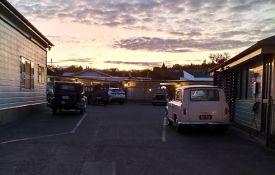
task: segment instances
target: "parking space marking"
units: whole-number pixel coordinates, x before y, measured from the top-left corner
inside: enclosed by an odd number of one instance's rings
[[[166,142],[167,141],[166,136],[166,130],[167,120],[165,116],[163,119],[163,122],[162,133],[161,140],[162,142]]]
[[[0,142],[0,145],[4,145],[5,144],[18,142],[23,141],[33,140],[38,139],[52,137],[57,136],[70,134],[74,134],[81,124],[86,117],[87,115],[87,113],[85,113],[78,122],[72,130],[68,132],[64,132],[60,133],[52,134],[45,135],[32,137],[28,137],[19,139],[15,139],[6,141]]]
[[[5,141],[0,143],[0,145],[11,143],[23,141],[25,141],[37,139],[52,137],[57,136],[69,134],[71,134],[71,132],[65,132],[63,133],[52,134],[46,135],[33,137],[29,137],[20,139],[17,139]]]
[[[71,132],[73,134],[74,134],[81,124],[86,117],[87,115],[87,113],[85,113],[81,118],[77,124],[76,125]]]

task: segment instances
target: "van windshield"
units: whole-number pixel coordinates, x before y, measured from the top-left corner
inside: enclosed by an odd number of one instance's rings
[[[191,90],[191,94],[190,97],[191,101],[219,101],[219,91],[216,89],[194,89],[196,90]]]

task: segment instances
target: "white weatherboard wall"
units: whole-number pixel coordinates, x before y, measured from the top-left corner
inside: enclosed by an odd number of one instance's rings
[[[38,84],[38,65],[43,66],[46,72],[46,50],[44,50],[35,44],[29,39],[24,36],[16,30],[0,19],[0,110],[10,108],[14,108],[26,105],[28,105],[46,102],[46,84]],[[20,87],[20,64],[21,56],[33,62],[34,64],[34,89],[25,89]]]

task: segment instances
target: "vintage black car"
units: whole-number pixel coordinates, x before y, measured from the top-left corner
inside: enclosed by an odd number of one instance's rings
[[[67,109],[65,110],[72,109],[79,110],[80,114],[83,114],[86,110],[86,103],[87,99],[84,95],[83,86],[84,85],[80,83],[68,82],[63,82],[59,81],[61,82],[55,82],[53,89],[54,92],[52,96],[48,100],[48,104],[52,109],[53,114],[57,114],[57,110],[62,111],[62,109]]]

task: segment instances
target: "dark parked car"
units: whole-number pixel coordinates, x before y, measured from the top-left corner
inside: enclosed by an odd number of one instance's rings
[[[156,94],[152,99],[152,104],[155,105],[166,105],[169,101],[169,96],[166,94],[165,94],[159,93],[161,94]]]
[[[97,85],[93,86],[86,86],[84,87],[85,95],[87,98],[88,105],[89,104],[103,104],[105,105],[109,103],[109,99],[108,92],[107,88],[101,85]]]
[[[57,114],[57,110],[62,111],[62,109],[72,109],[79,110],[80,114],[83,114],[86,110],[86,103],[87,99],[84,95],[83,86],[81,83],[67,82],[55,82],[53,89],[54,93],[52,97],[48,100],[48,105],[52,108],[53,114]]]

